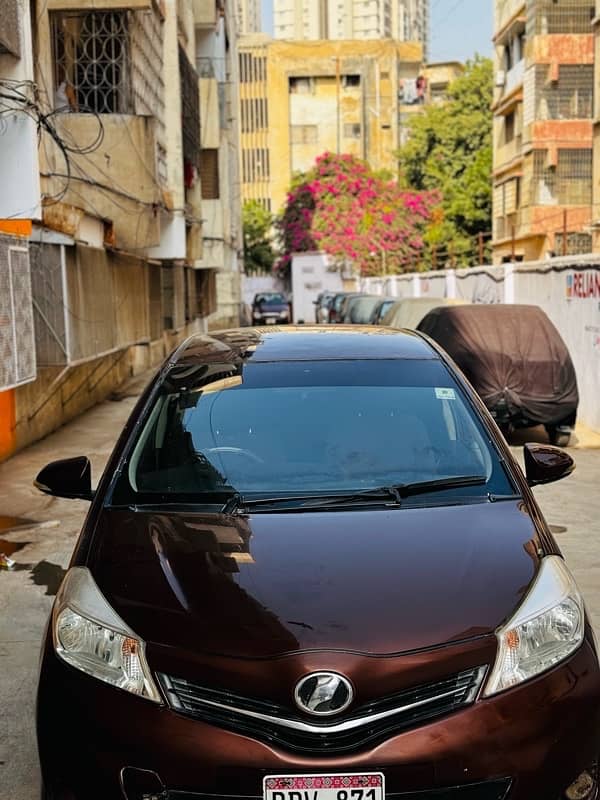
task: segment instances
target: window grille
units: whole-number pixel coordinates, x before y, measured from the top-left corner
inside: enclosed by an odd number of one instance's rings
[[[246,133],[268,129],[268,106],[266,98],[243,98],[240,106],[241,114],[242,133]]]
[[[554,237],[554,249],[555,255],[559,256],[564,254],[569,255],[575,255],[588,254],[592,252],[592,235],[587,233],[575,232],[567,232],[567,243],[566,254],[563,246],[564,236],[562,232],[557,232]]]
[[[560,65],[558,81],[550,81],[550,69],[548,65],[537,65],[535,71],[536,119],[545,120],[576,119],[592,119],[593,107],[593,97],[594,65]]]
[[[202,149],[200,159],[200,178],[201,182],[202,198],[208,200],[219,199],[220,195],[219,186],[219,166],[218,159],[219,153],[218,149]]]
[[[179,66],[181,90],[183,154],[184,161],[200,169],[201,130],[199,90],[197,73],[182,47],[179,47]]]
[[[270,151],[265,148],[242,149],[242,174],[244,183],[252,183],[263,180],[268,180],[270,176]]]
[[[558,161],[556,167],[548,166],[547,161],[547,154],[545,150],[534,150],[533,155],[533,169],[530,201],[532,205],[592,205],[592,149],[560,149],[558,153]]]
[[[316,144],[318,141],[318,125],[291,125],[291,144]]]
[[[28,247],[20,240],[0,235],[0,391],[34,380],[36,376],[35,344],[29,257]]]
[[[133,99],[130,42],[130,14],[124,11],[57,12],[51,15],[53,41],[54,81],[57,103],[62,103],[63,110],[101,113],[134,113]],[[74,99],[67,99],[66,86],[73,89]],[[75,106],[69,109],[66,104]]]
[[[530,0],[528,9],[527,28],[527,36],[561,34],[592,34],[592,29],[591,23],[595,16],[595,0],[563,0],[559,3],[554,0]]]
[[[239,53],[240,82],[244,83],[265,82],[267,78],[267,71],[266,56],[256,56],[251,53],[245,52]]]

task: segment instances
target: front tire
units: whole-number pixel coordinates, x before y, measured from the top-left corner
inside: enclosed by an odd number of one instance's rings
[[[571,432],[555,428],[551,426],[546,426],[546,430],[551,444],[558,447],[565,448],[569,446],[571,438]]]

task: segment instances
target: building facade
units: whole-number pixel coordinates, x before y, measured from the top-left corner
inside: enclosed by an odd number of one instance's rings
[[[261,0],[235,0],[236,4],[236,18],[238,34],[241,35],[251,34],[260,32],[262,28],[261,11]]]
[[[534,260],[551,256],[590,252],[593,245],[593,221],[598,215],[593,209],[594,36],[595,0],[567,0],[559,4],[550,0],[495,0],[495,53],[493,248],[494,261]]]
[[[393,39],[410,42],[419,41],[426,56],[429,39],[429,0],[375,0],[368,2],[361,0],[274,0],[274,36],[278,39],[296,40],[355,39]]]
[[[0,459],[46,434],[105,397],[128,376],[161,362],[169,351],[187,335],[220,324],[236,324],[239,317],[240,196],[227,188],[237,182],[237,65],[234,0],[196,0],[192,3],[145,0],[98,0],[94,4],[41,0],[30,4],[17,3],[20,52],[0,54],[0,84],[3,90],[0,111],[10,122],[0,130],[0,186],[5,187],[0,200],[0,288],[0,345],[3,357],[0,386]],[[6,51],[14,40],[5,34],[6,16],[2,14],[0,41]],[[205,59],[209,52],[214,76],[207,76]],[[1,13],[10,0],[0,0]]]
[[[325,152],[350,153],[367,160],[374,169],[389,169],[395,162],[394,154],[405,138],[408,117],[419,111],[424,95],[419,96],[418,79],[421,75],[422,49],[418,43],[355,41],[282,42],[259,36],[244,38],[240,43],[241,172],[243,200],[256,200],[273,213],[278,212],[284,204],[292,176],[311,167],[317,157]]]

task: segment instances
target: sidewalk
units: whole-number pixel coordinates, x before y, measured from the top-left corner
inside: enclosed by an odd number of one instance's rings
[[[88,502],[51,498],[34,489],[32,482],[41,468],[54,459],[83,455],[91,458],[93,483],[99,478],[116,440],[140,393],[154,373],[150,372],[128,382],[109,400],[102,403],[41,441],[18,453],[0,466],[0,551],[17,547],[11,557],[18,563],[15,571],[0,571],[0,715],[4,723],[0,727],[0,800],[39,800],[39,784],[35,732],[34,699],[40,645],[55,591],[69,562],[74,544],[89,506]],[[21,517],[46,525],[13,528]]]

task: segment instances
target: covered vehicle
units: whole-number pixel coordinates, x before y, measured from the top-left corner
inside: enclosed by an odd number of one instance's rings
[[[439,306],[450,305],[462,305],[468,302],[462,299],[431,297],[412,298],[404,298],[394,303],[388,310],[380,324],[391,327],[402,329],[416,329],[423,318],[431,311]]]
[[[255,325],[266,324],[289,324],[291,320],[291,311],[289,302],[282,293],[274,292],[263,292],[255,295],[252,307],[252,318]]]
[[[466,375],[502,429],[527,427],[543,424],[552,443],[567,446],[575,423],[579,399],[575,370],[568,350],[558,331],[541,308],[527,305],[471,305],[460,307],[440,307],[428,313],[417,329],[428,335],[445,349]]]

